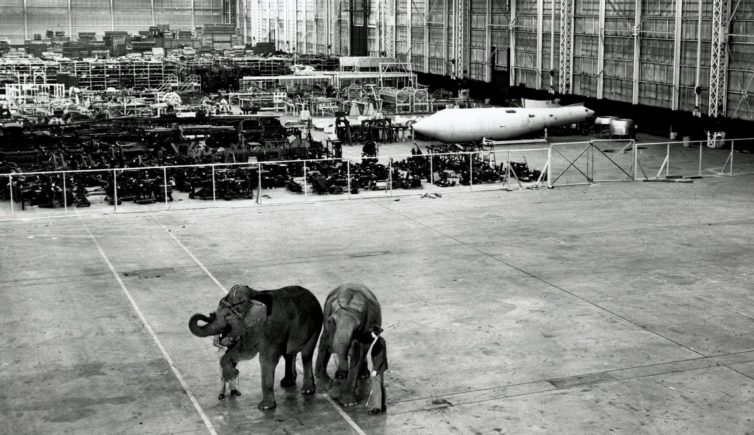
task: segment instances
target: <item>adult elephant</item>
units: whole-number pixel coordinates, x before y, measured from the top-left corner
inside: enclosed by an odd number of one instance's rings
[[[195,336],[206,337],[220,334],[222,338],[236,339],[220,360],[223,379],[229,381],[237,378],[238,370],[234,367],[239,361],[253,359],[258,353],[261,368],[263,400],[257,405],[261,411],[276,408],[274,392],[274,376],[276,367],[281,356],[285,359],[285,375],[281,382],[282,387],[295,386],[296,378],[295,359],[298,352],[302,355],[304,375],[302,394],[311,394],[316,391],[312,369],[313,354],[323,321],[322,309],[316,297],[307,289],[297,286],[290,286],[275,290],[257,291],[245,286],[234,286],[226,296],[221,299],[216,311],[207,316],[196,314],[189,319],[189,329]],[[202,326],[198,325],[200,321],[207,323]]]
[[[355,388],[358,377],[365,378],[369,376],[365,356],[372,339],[370,332],[373,326],[382,324],[381,307],[375,295],[363,284],[346,283],[336,288],[327,297],[324,306],[324,314],[325,322],[319,345],[318,355],[315,368],[316,377],[324,380],[328,386],[331,382],[326,370],[331,354],[338,355],[338,368],[336,372],[336,378],[346,379],[341,388],[340,401],[344,406],[353,406],[357,404],[355,396]]]

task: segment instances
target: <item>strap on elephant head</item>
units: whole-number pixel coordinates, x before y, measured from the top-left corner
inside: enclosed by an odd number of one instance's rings
[[[329,319],[331,319],[338,311],[343,310],[354,315],[362,324],[365,322],[366,312],[364,311],[360,311],[352,307],[348,306],[343,306],[341,303],[339,298],[335,298],[333,305],[333,309]]]
[[[238,294],[238,290],[245,286],[236,285],[232,287],[229,293],[220,300],[220,305],[229,309],[233,314],[242,319],[244,319],[248,313],[248,308],[240,309],[238,307],[247,303],[259,303],[265,305],[268,317],[272,312],[272,304],[273,306],[272,296],[264,292],[253,292],[250,297],[246,298]]]
[[[238,317],[242,319],[246,316],[246,312],[243,310],[239,310],[237,307],[244,304],[248,302],[248,300],[240,298],[237,293],[239,286],[233,286],[228,294],[220,300],[220,305],[221,305],[227,308],[234,314]],[[232,299],[233,301],[232,303],[227,299]]]

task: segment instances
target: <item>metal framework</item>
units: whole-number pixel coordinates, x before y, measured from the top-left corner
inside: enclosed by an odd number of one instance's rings
[[[712,20],[710,73],[709,94],[709,108],[708,113],[710,117],[724,116],[727,104],[727,85],[728,49],[727,45],[728,39],[727,30],[730,14],[731,0],[713,0]]]
[[[468,75],[468,70],[467,65],[469,57],[468,50],[469,50],[466,35],[468,29],[467,22],[469,11],[469,5],[468,0],[456,0],[455,7],[455,15],[456,21],[454,29],[456,36],[454,39],[456,46],[455,58],[456,62],[456,77],[463,78]]]
[[[561,0],[560,20],[559,75],[559,84],[558,89],[560,94],[570,94],[572,91],[572,81],[573,73],[572,69],[573,61],[573,36],[574,0]]]

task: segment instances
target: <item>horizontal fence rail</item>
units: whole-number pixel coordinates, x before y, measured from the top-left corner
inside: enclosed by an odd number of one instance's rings
[[[84,207],[92,213],[138,212],[213,207],[220,201],[232,201],[244,207],[250,204],[275,204],[363,197],[400,196],[419,194],[436,199],[444,193],[495,190],[515,190],[620,181],[651,181],[708,176],[732,175],[736,143],[753,144],[754,139],[728,139],[710,149],[708,141],[698,141],[638,143],[633,140],[596,139],[582,142],[553,143],[543,147],[528,147],[524,144],[509,145],[503,142],[485,142],[488,149],[481,151],[392,155],[358,159],[316,159],[94,169],[23,172],[0,174],[0,191],[5,191],[10,219],[45,216],[67,215]],[[743,160],[754,172],[754,157]]]

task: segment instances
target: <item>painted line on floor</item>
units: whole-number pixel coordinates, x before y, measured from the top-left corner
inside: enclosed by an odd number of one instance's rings
[[[86,223],[83,218],[79,217],[86,231],[98,250],[101,256],[104,260],[141,321],[149,333],[165,359],[177,379],[204,423],[210,434],[217,435],[217,433],[209,418],[201,406],[198,402],[178,369],[173,362],[171,358],[154,331],[148,322],[126,286],[120,277],[112,264]]]
[[[217,285],[222,290],[225,295],[228,291],[214,276],[190,251],[165,225],[158,221],[156,217],[154,217],[155,222],[159,224],[173,239]],[[328,394],[324,394],[324,396],[328,402],[343,419],[360,435],[367,435],[341,408],[341,407],[330,398]]]

